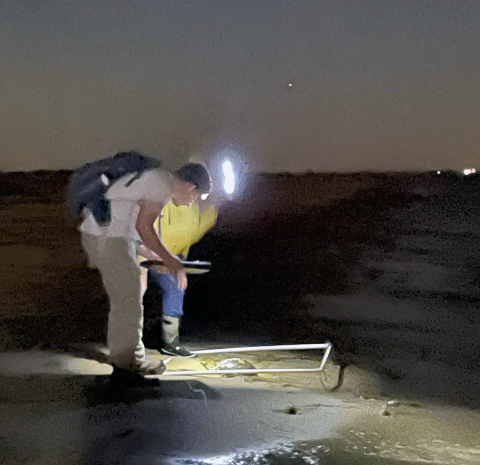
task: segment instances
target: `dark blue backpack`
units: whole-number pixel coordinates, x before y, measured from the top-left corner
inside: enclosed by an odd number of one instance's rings
[[[69,180],[66,197],[66,208],[71,218],[77,222],[81,219],[82,210],[86,207],[90,209],[98,224],[104,226],[110,222],[111,216],[110,202],[106,199],[105,194],[112,183],[130,173],[137,173],[129,182],[128,186],[142,175],[144,171],[156,168],[162,164],[159,160],[133,152],[121,152],[112,157],[86,164],[75,171]]]

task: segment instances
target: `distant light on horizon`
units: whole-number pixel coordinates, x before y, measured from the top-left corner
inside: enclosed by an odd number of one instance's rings
[[[440,175],[441,173],[441,171],[437,171],[437,174]]]
[[[233,166],[230,160],[225,160],[222,164],[222,169],[224,177],[224,181],[223,186],[226,193],[230,195],[234,193],[235,189],[235,177],[234,173]]]
[[[467,176],[471,174],[475,174],[476,173],[476,169],[474,168],[467,168],[463,170],[464,175]]]

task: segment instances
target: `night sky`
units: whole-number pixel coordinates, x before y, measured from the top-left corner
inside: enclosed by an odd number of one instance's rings
[[[480,164],[480,0],[455,0],[353,0],[349,1],[199,0],[1,0],[0,11],[0,170],[21,170],[73,168],[123,149],[138,149],[171,161],[182,161],[196,152],[215,154],[229,148],[240,154],[257,171],[330,171],[456,169]]]

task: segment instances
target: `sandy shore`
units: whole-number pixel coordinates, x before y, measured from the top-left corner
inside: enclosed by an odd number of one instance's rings
[[[396,399],[379,395],[359,396],[353,388],[360,380],[372,387],[376,385],[375,378],[365,373],[348,372],[346,386],[335,394],[325,390],[316,375],[273,375],[171,379],[140,387],[121,388],[109,382],[110,366],[81,356],[81,347],[69,353],[37,351],[5,353],[0,356],[1,413],[4,420],[0,426],[2,442],[1,461],[5,464],[194,464],[254,464],[418,464],[422,463],[466,465],[480,463],[480,414],[469,409]],[[293,353],[280,360],[270,360],[270,366],[310,366],[314,361],[297,359]],[[177,360],[176,367],[183,369],[196,369],[202,366],[195,360]],[[262,362],[269,365],[270,354]]]
[[[343,386],[333,393],[326,390],[320,379],[303,376],[169,380],[156,386],[118,391],[108,382],[109,367],[93,359],[87,348],[104,342],[108,306],[97,273],[87,270],[76,231],[65,220],[61,203],[61,182],[56,187],[54,174],[47,179],[37,178],[38,195],[6,193],[1,202],[0,334],[1,338],[0,376],[2,423],[0,437],[3,463],[173,463],[246,463],[392,464],[409,463],[460,464],[480,463],[478,406],[480,401],[478,318],[480,254],[478,250],[480,202],[476,180],[406,176],[371,176],[366,180],[331,176],[267,177],[253,184],[249,196],[229,205],[222,213],[218,227],[192,250],[192,258],[209,259],[215,264],[210,274],[190,279],[182,336],[191,347],[318,342],[331,341],[335,348],[331,364],[327,368],[327,386],[341,366],[345,374]],[[146,299],[145,341],[149,347],[155,346],[158,297],[153,288]],[[277,366],[285,363],[308,364],[313,361],[292,356],[291,360],[251,360]],[[42,182],[49,186],[42,195]],[[297,414],[287,414],[292,405]]]

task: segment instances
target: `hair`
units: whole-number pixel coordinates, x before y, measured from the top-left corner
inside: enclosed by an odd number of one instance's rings
[[[174,173],[180,180],[185,182],[189,182],[195,185],[197,190],[201,191],[203,193],[209,193],[212,187],[211,177],[209,172],[207,168],[203,164],[197,163],[187,163]]]

